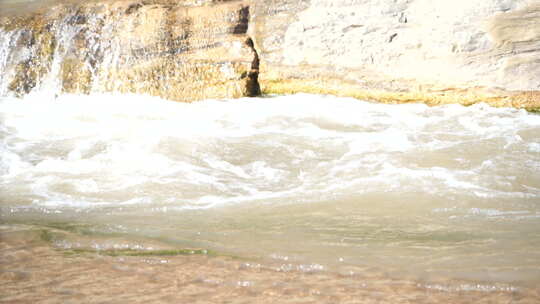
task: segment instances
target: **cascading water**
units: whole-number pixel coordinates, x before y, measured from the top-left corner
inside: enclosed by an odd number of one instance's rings
[[[97,267],[106,274],[135,269],[122,279],[109,279],[139,287],[129,291],[109,289],[110,294],[138,295],[136,290],[158,282],[172,282],[186,272],[201,276],[189,284],[202,288],[210,285],[225,294],[248,288],[243,296],[264,295],[271,303],[273,293],[318,296],[326,293],[334,296],[325,300],[346,303],[350,294],[376,299],[378,294],[404,293],[395,303],[435,290],[434,301],[445,302],[454,294],[462,301],[539,300],[540,267],[540,116],[523,110],[490,107],[482,104],[471,106],[382,105],[345,98],[301,94],[259,98],[208,100],[188,105],[146,95],[126,94],[125,82],[107,83],[110,69],[132,65],[156,55],[144,49],[127,54],[121,41],[100,39],[116,30],[114,23],[103,24],[103,14],[80,20],[77,10],[42,26],[50,36],[23,29],[0,30],[0,199],[2,250],[0,263],[22,283],[30,271],[34,280],[44,274],[58,278],[50,283],[68,294],[79,287],[69,287],[68,275],[81,267],[90,272]],[[64,254],[97,253],[122,256],[183,253],[187,247],[195,253],[235,257],[232,261],[207,263],[205,259],[115,260],[81,258],[71,265],[58,253],[46,251],[35,241],[36,236]],[[128,77],[130,86],[147,90],[149,81]],[[145,275],[153,264],[168,264],[149,280]],[[33,264],[54,261],[40,273]],[[238,69],[238,65],[219,64],[217,70]],[[213,301],[212,294],[200,292],[197,299]],[[187,62],[167,57],[178,68]],[[178,39],[175,49],[187,45]],[[218,271],[228,278],[214,279]],[[80,283],[91,290],[93,282]],[[42,293],[56,292],[48,286]],[[253,279],[245,281],[246,270]]]
[[[213,98],[229,98],[255,95],[259,91],[256,76],[258,72],[258,58],[251,39],[247,34],[246,13],[249,14],[249,7],[235,2],[218,4],[208,0],[209,8],[186,1],[172,5],[167,0],[150,2],[112,1],[79,3],[63,2],[53,4],[49,7],[32,10],[18,14],[0,14],[0,67],[2,71],[0,78],[0,96],[12,96],[21,97],[29,93],[53,96],[70,93],[93,93],[114,92],[148,94],[178,101],[189,101]]]
[[[63,73],[77,73],[76,69],[68,72],[63,65],[74,61],[74,58],[79,57],[76,37],[83,29],[76,23],[77,13],[75,10],[67,13],[63,17],[46,21],[43,16],[35,16],[30,21],[36,24],[37,29],[14,24],[13,28],[7,27],[0,29],[0,66],[3,72],[0,76],[0,95],[4,96],[13,95],[20,96],[33,92],[45,93],[51,96],[57,95],[63,92],[63,83],[67,77]],[[111,53],[118,55],[114,48],[110,47],[108,39],[98,43],[97,37],[89,37],[87,41],[95,41],[90,47],[93,51],[85,50],[80,63],[81,67],[90,70],[88,81],[97,76],[90,63],[99,52],[101,48],[108,48]],[[81,83],[76,86],[87,86],[92,87],[90,83]],[[95,23],[99,20],[88,20],[90,24]],[[105,61],[103,66],[108,67]]]

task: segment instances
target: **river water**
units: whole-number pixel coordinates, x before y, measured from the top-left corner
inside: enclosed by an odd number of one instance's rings
[[[257,265],[270,271],[258,279],[259,293],[284,286],[264,283],[265,278],[294,285],[295,277],[308,273],[329,276],[363,275],[365,283],[370,274],[396,282],[406,282],[415,288],[432,288],[462,296],[465,291],[514,295],[517,290],[527,291],[529,301],[540,284],[540,115],[516,109],[494,108],[481,104],[468,107],[457,105],[430,107],[420,104],[396,105],[375,104],[346,98],[300,94],[246,99],[177,103],[146,96],[128,95],[67,95],[51,98],[31,94],[24,99],[0,99],[0,205],[2,228],[4,272],[21,266],[13,241],[25,243],[27,263],[37,263],[29,242],[24,241],[24,231],[39,231],[52,251],[45,255],[52,261],[65,259],[60,252],[81,252],[88,269],[116,261],[114,257],[89,258],[93,253],[147,253],[194,248],[197,254],[180,262],[173,256],[167,263],[179,263],[199,274],[201,261],[226,259],[231,279],[239,274],[243,265]],[[137,260],[130,267],[146,269],[148,260]],[[231,290],[254,282],[237,279]],[[337,287],[342,280],[334,277],[324,288]],[[53,265],[39,267],[57,274]],[[210,272],[223,269],[206,265]],[[287,278],[272,277],[286,272]],[[380,290],[366,293],[378,295]]]

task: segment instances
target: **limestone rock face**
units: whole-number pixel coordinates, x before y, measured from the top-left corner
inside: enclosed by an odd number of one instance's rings
[[[189,101],[210,98],[231,98],[258,94],[257,71],[257,57],[252,42],[246,34],[248,25],[249,7],[245,1],[226,2],[205,0],[165,1],[104,1],[74,2],[66,1],[20,14],[6,14],[0,18],[0,95],[14,95],[21,96],[36,90],[58,93],[123,92],[148,94],[181,101]]]
[[[257,0],[98,0],[94,1],[54,0],[31,1],[31,13],[26,8],[23,13],[4,4],[22,0],[4,0],[0,6],[0,95],[22,95],[35,91],[82,93],[117,91],[157,95],[171,100],[189,101],[210,98],[228,98],[257,95],[261,88],[268,93],[306,92],[342,95],[390,103],[409,102],[424,102],[430,104],[487,102],[496,106],[510,106],[540,110],[540,0]]]
[[[249,33],[254,39],[261,61],[261,84],[266,92],[284,92],[307,91],[345,95],[390,102],[422,101],[432,104],[456,102],[467,104],[484,101],[495,105],[540,108],[540,0],[465,0],[443,1],[421,0],[272,0],[268,1],[255,1]]]

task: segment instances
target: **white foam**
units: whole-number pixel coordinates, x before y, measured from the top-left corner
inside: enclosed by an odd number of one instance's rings
[[[540,153],[540,143],[530,143],[527,145],[529,152],[535,152]]]
[[[3,98],[0,103],[3,138],[2,145],[1,179],[5,185],[28,185],[29,195],[41,196],[34,204],[45,206],[98,206],[110,204],[163,203],[181,204],[180,208],[195,208],[274,199],[278,198],[300,200],[323,197],[328,193],[365,193],[397,189],[419,189],[428,193],[465,192],[481,197],[536,197],[540,185],[530,185],[521,192],[510,190],[518,180],[504,179],[500,172],[506,159],[517,155],[532,164],[539,163],[540,145],[516,134],[520,129],[529,130],[540,127],[540,117],[512,109],[496,109],[483,105],[464,107],[454,105],[432,108],[420,104],[397,106],[368,103],[346,98],[300,94],[291,96],[258,99],[212,100],[190,104],[170,102],[153,97],[133,95],[97,95],[87,96],[65,95],[55,99],[31,96],[23,100]],[[422,164],[422,154],[436,153],[442,158],[428,166]],[[473,161],[478,150],[486,149],[487,160]],[[447,167],[458,158],[461,168]],[[510,170],[505,175],[519,176],[522,172]],[[531,140],[540,142],[540,135]]]

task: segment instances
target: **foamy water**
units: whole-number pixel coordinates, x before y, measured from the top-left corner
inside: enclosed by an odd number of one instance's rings
[[[151,97],[122,95],[62,96],[54,100],[32,96],[23,100],[3,98],[0,103],[1,165],[0,193],[2,221],[69,228],[70,234],[55,237],[55,245],[61,248],[126,249],[143,250],[163,244],[177,248],[196,247],[274,265],[283,270],[348,272],[357,267],[372,267],[396,276],[411,276],[428,280],[440,277],[485,282],[488,289],[495,284],[530,285],[540,282],[540,116],[515,109],[496,109],[484,105],[428,107],[420,104],[402,105],[372,104],[351,99],[300,94],[292,96],[201,102],[190,104],[170,102]]]

